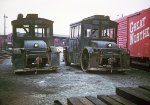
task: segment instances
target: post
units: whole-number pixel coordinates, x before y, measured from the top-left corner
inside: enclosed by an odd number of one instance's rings
[[[6,35],[6,18],[8,18],[4,13],[4,35]]]
[[[3,44],[5,50],[6,48],[5,49],[6,46],[5,38],[6,36],[6,18],[8,18],[4,13],[4,46]]]

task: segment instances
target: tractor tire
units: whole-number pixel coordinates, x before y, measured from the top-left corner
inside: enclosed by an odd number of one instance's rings
[[[84,49],[81,56],[81,67],[83,71],[87,71],[89,66],[89,55],[88,50]]]

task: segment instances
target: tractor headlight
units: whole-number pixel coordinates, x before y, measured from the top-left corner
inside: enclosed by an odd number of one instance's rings
[[[106,45],[108,46],[106,47],[111,48],[112,46],[112,44],[110,43]]]
[[[38,42],[37,44],[36,42],[34,45],[35,48],[38,48],[39,46]]]

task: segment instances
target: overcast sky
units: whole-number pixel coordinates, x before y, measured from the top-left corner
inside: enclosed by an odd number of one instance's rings
[[[144,9],[150,8],[150,0],[0,0],[0,34],[3,34],[4,32],[4,14],[9,17],[6,20],[6,34],[7,34],[11,33],[12,29],[11,25],[11,21],[16,19],[18,14],[18,13],[22,13],[24,16],[25,17],[27,13],[34,13],[39,14],[39,17],[46,18],[54,21],[54,34],[59,34],[68,35],[69,33],[69,25],[74,22],[79,21],[84,18],[93,15],[109,15],[111,19],[115,20],[115,19],[119,18],[123,14],[124,16]]]

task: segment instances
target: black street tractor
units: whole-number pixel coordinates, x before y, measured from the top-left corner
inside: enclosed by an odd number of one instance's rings
[[[24,18],[22,14],[18,14],[18,18],[17,19],[12,21],[13,33],[12,38],[13,36],[13,40],[12,47],[13,45],[12,54],[12,60],[14,71],[15,72],[37,71],[36,72],[39,70],[55,70],[58,68],[59,64],[59,53],[57,49],[53,45],[53,21],[47,19],[41,18],[38,17],[38,14],[26,14],[28,15]]]

